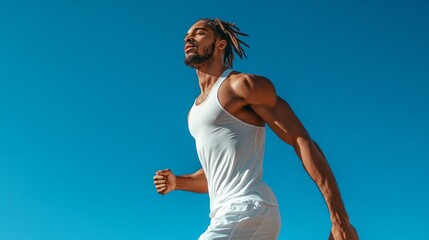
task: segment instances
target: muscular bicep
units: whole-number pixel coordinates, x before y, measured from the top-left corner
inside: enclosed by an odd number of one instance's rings
[[[252,107],[255,112],[261,117],[280,138],[287,143],[292,145],[296,142],[299,137],[307,137],[308,134],[301,122],[293,111],[289,104],[280,97],[276,96],[275,104],[269,105],[253,105]]]

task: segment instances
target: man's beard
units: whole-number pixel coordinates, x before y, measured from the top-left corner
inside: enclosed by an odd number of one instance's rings
[[[215,49],[215,42],[214,40],[209,49],[208,47],[204,48],[203,55],[201,55],[198,53],[192,53],[185,57],[184,63],[188,66],[192,68],[196,68],[196,67],[212,57],[213,57]],[[195,46],[198,47],[198,46],[199,45]]]

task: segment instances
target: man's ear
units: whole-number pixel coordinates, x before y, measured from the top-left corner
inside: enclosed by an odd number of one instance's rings
[[[225,48],[227,45],[227,41],[226,40],[222,40],[218,42],[217,47],[217,48],[221,49],[225,49]]]

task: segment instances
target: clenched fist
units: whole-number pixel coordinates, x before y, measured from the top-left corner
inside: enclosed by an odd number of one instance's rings
[[[156,172],[154,177],[153,178],[155,187],[158,193],[162,194],[166,194],[176,189],[176,177],[170,169],[160,170]]]

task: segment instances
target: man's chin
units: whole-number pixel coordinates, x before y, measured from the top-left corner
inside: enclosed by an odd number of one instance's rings
[[[201,56],[197,54],[190,54],[186,55],[184,62],[186,65],[192,68],[198,68],[207,61],[212,58],[212,55],[205,55]]]
[[[201,64],[196,63],[193,61],[192,60],[192,59],[185,58],[184,62],[186,66],[187,64],[187,66],[192,68],[196,68]]]
[[[195,68],[194,69],[198,68],[199,65],[198,64],[190,63],[189,63],[185,61],[185,63],[184,61],[185,65],[191,68]]]

